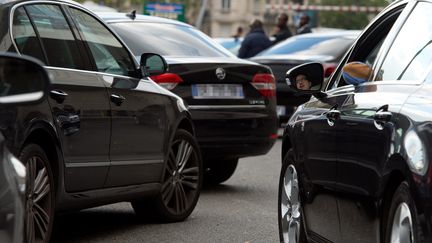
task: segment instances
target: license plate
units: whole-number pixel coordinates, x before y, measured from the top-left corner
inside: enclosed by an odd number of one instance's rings
[[[277,106],[277,115],[280,116],[285,115],[286,113],[286,107],[284,106]]]
[[[239,84],[196,84],[192,86],[192,94],[193,98],[198,99],[243,99],[244,97],[243,86]]]

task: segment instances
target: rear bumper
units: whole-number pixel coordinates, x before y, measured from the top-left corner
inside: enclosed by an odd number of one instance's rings
[[[238,158],[250,156],[266,154],[271,148],[277,138],[278,121],[274,107],[273,109],[233,109],[229,110],[223,109],[216,109],[206,110],[192,109],[191,112],[195,127],[197,141],[200,146],[203,157]]]

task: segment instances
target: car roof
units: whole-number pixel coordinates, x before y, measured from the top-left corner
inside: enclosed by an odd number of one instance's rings
[[[108,23],[129,22],[140,22],[157,23],[161,23],[177,25],[182,25],[182,26],[194,28],[194,27],[188,24],[175,20],[160,17],[144,15],[140,14],[135,14],[135,19],[127,16],[131,14],[132,13],[123,13],[103,12],[96,12],[96,14],[106,22]]]

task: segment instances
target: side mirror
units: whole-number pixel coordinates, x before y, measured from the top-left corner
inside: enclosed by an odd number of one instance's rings
[[[312,62],[310,63],[302,64],[287,71],[286,76],[286,81],[289,87],[296,92],[300,94],[314,94],[320,92],[321,89],[324,82],[324,69],[322,63]]]
[[[42,66],[44,64],[33,58],[25,56],[20,56],[10,53],[4,53],[0,55],[0,104],[5,105],[11,105],[29,103],[39,102],[44,99],[46,94],[48,93],[48,89],[50,84],[49,77],[46,71]]]
[[[168,70],[168,65],[165,59],[161,56],[157,54],[151,53],[145,53],[141,55],[140,65],[141,71],[143,77],[147,77],[155,75],[159,75],[164,73]]]

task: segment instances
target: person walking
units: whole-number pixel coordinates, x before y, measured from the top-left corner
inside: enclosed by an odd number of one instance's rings
[[[278,18],[277,24],[276,29],[277,27],[277,30],[275,34],[273,34],[274,39],[275,38],[272,43],[273,45],[292,36],[292,34],[288,27],[288,15],[284,13],[281,13]]]
[[[243,41],[240,48],[238,56],[240,58],[247,58],[255,56],[257,54],[263,50],[267,48],[272,44],[270,40],[265,33],[263,29],[263,25],[261,20],[256,19],[251,23],[250,27],[250,31],[246,36]]]
[[[308,15],[304,14],[302,14],[300,18],[299,26],[297,30],[297,35],[301,34],[310,33],[312,32],[311,28],[309,24],[310,18]]]

